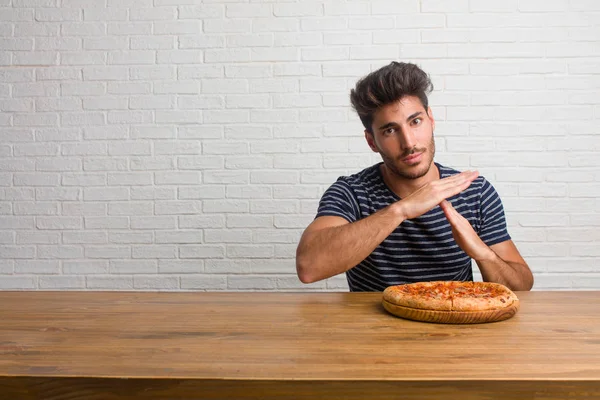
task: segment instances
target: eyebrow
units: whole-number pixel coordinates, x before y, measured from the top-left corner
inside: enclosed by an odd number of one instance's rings
[[[389,128],[389,127],[398,126],[398,124],[394,122],[390,122],[383,125],[378,128],[379,130],[383,130]],[[422,114],[422,111],[417,111],[409,116],[406,120],[407,122]]]

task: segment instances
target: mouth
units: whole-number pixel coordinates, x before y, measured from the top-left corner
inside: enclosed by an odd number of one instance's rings
[[[402,161],[403,162],[410,165],[415,164],[421,161],[423,153],[424,152],[418,152],[420,153],[415,153],[410,155],[410,156],[403,158]]]

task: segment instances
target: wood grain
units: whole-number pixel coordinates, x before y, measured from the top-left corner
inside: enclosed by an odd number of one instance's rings
[[[389,313],[402,318],[418,321],[449,324],[468,324],[487,323],[503,321],[512,317],[517,313],[519,306],[519,301],[513,302],[510,306],[500,309],[470,312],[458,311],[444,311],[417,309],[394,304],[382,299],[382,305]]]
[[[381,293],[172,293],[108,292],[0,292],[0,392],[12,399],[75,399],[168,398],[170,392],[173,398],[274,398],[284,393],[286,398],[307,398],[313,395],[348,394],[342,398],[360,398],[352,393],[369,393],[368,398],[390,398],[400,390],[406,399],[419,393],[435,393],[437,398],[600,398],[600,292],[519,292],[520,310],[513,318],[493,324],[451,325],[416,322],[391,316],[381,305]]]

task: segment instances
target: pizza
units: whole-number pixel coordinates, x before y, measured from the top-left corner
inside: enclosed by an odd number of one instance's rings
[[[395,315],[407,318],[435,322],[488,322],[510,318],[518,310],[519,300],[513,291],[502,284],[487,282],[437,281],[390,286],[384,290],[382,302],[385,309]]]

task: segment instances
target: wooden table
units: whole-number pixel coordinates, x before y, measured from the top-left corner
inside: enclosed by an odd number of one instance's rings
[[[380,305],[381,293],[164,293],[90,292],[0,292],[0,398],[5,399],[215,399],[414,399],[421,398],[452,399],[549,399],[600,398],[600,292],[516,292],[521,300],[521,309],[514,318],[502,322],[476,325],[439,325],[404,320],[387,314]]]

